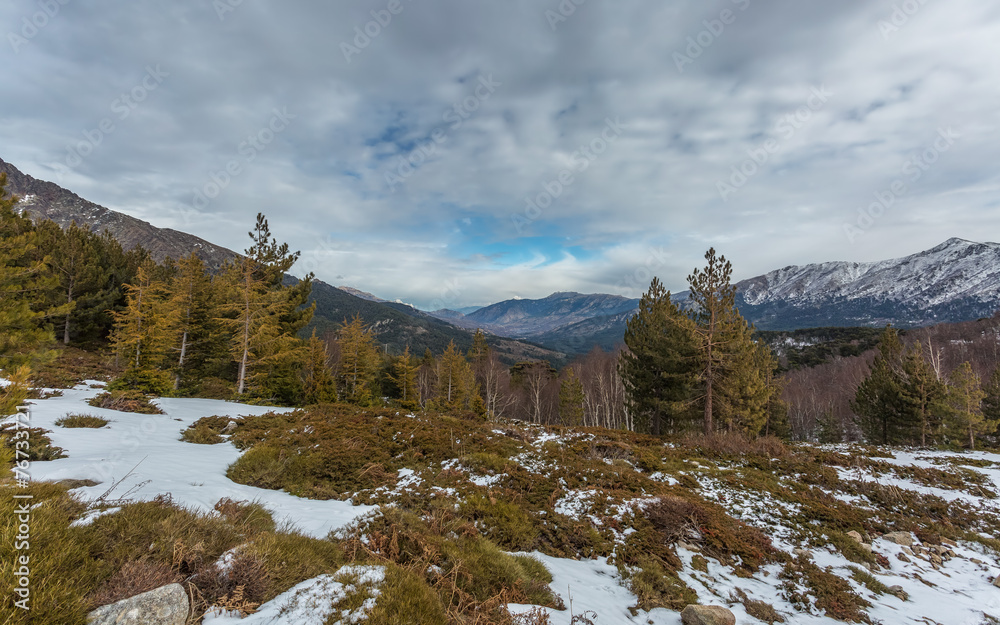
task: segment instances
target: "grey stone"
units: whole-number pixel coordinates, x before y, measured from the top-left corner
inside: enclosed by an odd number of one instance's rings
[[[914,545],[914,540],[912,534],[909,532],[890,532],[882,536],[882,539],[899,545],[908,547]]]
[[[112,604],[100,607],[88,614],[87,625],[184,625],[190,610],[189,599],[183,587],[175,583],[152,590]]]
[[[957,548],[958,546],[957,542],[954,541],[946,538],[942,538],[941,540],[942,544],[943,544],[950,547]]]
[[[1000,576],[999,576],[993,581],[993,585],[997,587],[1000,587]]]
[[[910,558],[904,553],[901,552],[896,554],[897,559],[904,562],[911,562]]]
[[[681,615],[683,625],[735,625],[736,621],[735,616],[729,609],[719,606],[689,605],[684,608]]]
[[[858,532],[854,530],[847,532],[847,536],[853,539],[860,544],[864,544],[865,540],[864,542],[862,535]]]
[[[908,600],[908,595],[901,586],[897,585],[893,585],[888,588],[888,593],[891,594],[904,601]]]

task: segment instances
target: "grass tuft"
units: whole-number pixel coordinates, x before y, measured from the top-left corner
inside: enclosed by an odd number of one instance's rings
[[[97,429],[106,426],[110,421],[106,419],[86,414],[70,414],[55,421],[55,425],[67,428],[92,428]]]

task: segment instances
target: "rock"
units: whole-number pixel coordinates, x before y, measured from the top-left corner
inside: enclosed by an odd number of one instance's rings
[[[993,585],[997,587],[1000,587],[1000,576],[999,576],[993,581]]]
[[[188,597],[182,585],[174,583],[96,609],[87,615],[87,625],[185,625],[190,609]]]
[[[809,550],[802,548],[797,548],[793,550],[793,554],[797,557],[803,559],[812,559],[812,554]]]
[[[951,540],[946,538],[942,538],[941,540],[942,544],[953,548],[957,548],[958,546],[957,542]]]
[[[980,565],[984,564],[983,561],[980,560],[976,558],[971,558],[970,561],[971,562],[975,564]]]
[[[882,539],[894,543],[898,545],[910,547],[914,544],[913,535],[909,532],[890,532],[882,536]]]
[[[908,600],[908,595],[901,586],[897,585],[893,585],[888,588],[888,593],[891,594],[904,601]]]
[[[847,536],[853,539],[860,544],[865,544],[862,536],[859,532],[851,530],[853,531],[847,532]]]
[[[903,546],[903,552],[911,556],[915,555],[913,550],[909,547]]]
[[[735,616],[729,609],[719,606],[688,605],[684,609],[681,614],[682,621],[683,625],[735,625],[736,621]]]
[[[943,565],[943,560],[940,555],[934,554],[930,554],[930,560],[932,565],[939,566]]]
[[[901,552],[896,554],[897,559],[904,562],[911,562],[910,558],[905,554]]]

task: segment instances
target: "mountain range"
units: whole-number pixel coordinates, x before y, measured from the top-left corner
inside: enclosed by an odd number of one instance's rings
[[[891,323],[902,328],[988,317],[1000,308],[1000,244],[974,242],[953,238],[929,250],[901,258],[875,262],[833,262],[787,267],[736,283],[737,305],[744,316],[762,330],[787,330],[832,326],[879,326]],[[480,308],[424,312],[401,302],[391,302],[350,286],[335,287],[316,279],[311,299],[318,304],[313,326],[322,333],[358,313],[372,327],[387,350],[400,351],[406,346],[419,355],[427,348],[439,353],[452,339],[462,350],[471,345],[472,331],[479,328],[489,333],[495,348],[508,361],[530,358],[561,360],[568,354],[584,353],[596,345],[609,349],[622,342],[626,323],[636,311],[640,300],[607,294],[556,293],[541,299],[511,299]],[[216,270],[237,253],[185,232],[162,228],[90,202],[53,183],[37,180],[0,159],[0,171],[8,174],[10,191],[22,197],[21,207],[36,218],[49,218],[64,226],[74,221],[98,231],[108,231],[127,248],[142,245],[159,261],[168,256],[178,258],[194,251]],[[687,303],[687,291],[674,294],[675,302]]]
[[[22,198],[18,206],[36,219],[50,219],[64,227],[73,222],[99,232],[108,232],[127,249],[142,245],[157,262],[169,257],[178,259],[195,251],[212,270],[217,270],[229,260],[237,257],[237,253],[190,234],[171,229],[156,227],[146,222],[91,202],[51,182],[41,181],[21,172],[13,165],[0,159],[0,172],[8,175],[8,191]],[[401,353],[406,346],[419,357],[428,348],[435,354],[442,352],[451,340],[463,351],[471,348],[473,333],[404,304],[382,300],[356,289],[340,289],[315,279],[310,300],[318,305],[312,323],[304,330],[308,333],[315,329],[319,335],[336,329],[346,320],[358,314],[374,333],[380,346],[392,353]],[[509,362],[531,359],[541,359],[559,363],[565,355],[536,345],[492,335],[490,342],[501,358]]]

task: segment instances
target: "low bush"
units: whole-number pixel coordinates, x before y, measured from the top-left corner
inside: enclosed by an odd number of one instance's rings
[[[14,422],[0,426],[0,439],[10,452],[11,460],[18,461],[25,460],[32,461],[45,461],[68,457],[63,448],[53,445],[48,435],[51,431],[33,427],[26,428],[18,427]]]
[[[164,414],[162,410],[150,402],[149,398],[141,391],[133,390],[113,390],[104,392],[89,400],[88,404],[95,407],[115,410],[119,411],[146,414]]]
[[[110,421],[103,418],[85,414],[75,414],[71,415],[67,415],[55,421],[55,425],[67,428],[101,428],[107,425]]]

